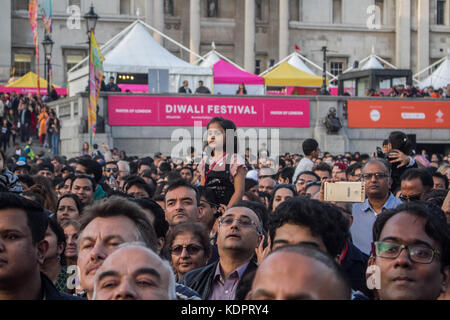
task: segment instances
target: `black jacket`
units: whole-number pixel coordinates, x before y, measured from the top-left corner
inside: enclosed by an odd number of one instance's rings
[[[178,93],[187,93],[191,94],[192,92],[193,91],[189,88],[190,87],[186,88],[183,86],[178,89]]]
[[[370,295],[371,293],[366,284],[366,276],[365,276],[368,263],[369,256],[361,251],[353,244],[349,240],[348,245],[348,250],[343,261],[341,265],[342,269],[347,276],[351,284],[351,288],[355,290],[360,291],[366,295]]]
[[[24,121],[25,125],[26,123],[30,124],[31,122],[31,112],[27,109],[23,109],[20,113],[19,118],[22,125],[22,113],[25,112],[24,119],[25,123]]]
[[[212,288],[213,280],[216,268],[219,261],[218,261],[201,268],[195,269],[187,273],[180,279],[179,283],[187,286],[199,293],[203,300],[207,300],[211,292]],[[252,261],[250,261],[244,273],[243,274],[242,279],[248,274],[255,271],[258,268],[257,264]],[[243,281],[239,281],[236,292],[238,292]]]

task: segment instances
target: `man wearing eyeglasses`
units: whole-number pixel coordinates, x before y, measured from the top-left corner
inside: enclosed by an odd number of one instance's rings
[[[404,172],[400,178],[401,184],[401,193],[399,197],[402,201],[408,202],[409,201],[413,201],[424,200],[425,193],[429,192],[434,187],[434,183],[432,175],[424,169],[413,168],[408,170]]]
[[[242,279],[248,274],[256,270],[257,264],[252,260],[255,250],[262,239],[262,224],[259,216],[252,210],[248,208],[236,206],[228,209],[220,219],[217,239],[217,243],[219,254],[219,261],[213,263],[201,268],[190,271],[181,278],[180,283],[185,285],[195,290],[201,295],[202,299],[209,300],[234,300]]]
[[[368,274],[375,280],[373,288],[376,292],[376,296],[381,300],[435,300],[442,294],[446,292],[450,275],[450,230],[445,221],[445,216],[441,213],[431,212],[425,207],[417,203],[406,203],[393,210],[383,213],[378,216],[373,229],[373,250],[369,262]]]
[[[397,207],[402,201],[397,198],[389,191],[392,184],[391,171],[389,163],[382,159],[371,159],[362,167],[361,181],[365,183],[365,192],[367,197],[363,203],[355,203],[352,208],[352,213],[354,220],[350,230],[352,236],[353,244],[365,254],[369,255],[371,250],[372,234],[372,228],[378,214],[385,210]]]

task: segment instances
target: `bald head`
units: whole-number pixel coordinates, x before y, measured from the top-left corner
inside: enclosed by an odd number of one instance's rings
[[[95,274],[94,293],[93,300],[162,300],[175,299],[175,281],[174,276],[168,263],[162,260],[159,256],[149,249],[139,244],[124,244],[108,256]]]
[[[274,251],[264,260],[257,270],[249,296],[253,300],[271,299],[272,300],[350,300],[350,288],[338,266],[331,258],[322,252],[310,246],[304,245],[295,245],[293,246],[286,246]]]

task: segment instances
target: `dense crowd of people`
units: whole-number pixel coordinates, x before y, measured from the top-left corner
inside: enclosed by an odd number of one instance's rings
[[[431,98],[446,99],[450,99],[450,83],[446,87],[438,88],[437,89],[432,86],[426,87],[421,90],[420,88],[413,86],[409,84],[400,84],[390,88],[387,94],[381,90],[378,93],[374,88],[366,89],[365,96],[376,97],[384,97],[413,98]]]
[[[34,153],[31,146],[34,137],[39,140],[40,146],[48,149],[49,152],[55,156],[59,154],[60,136],[61,124],[56,114],[55,110],[49,108],[46,104],[47,102],[58,99],[54,87],[51,95],[42,97],[30,94],[25,95],[14,92],[8,93],[0,92],[0,121],[1,125],[0,140],[0,149],[6,152],[7,148],[14,147],[15,151],[15,155],[29,157],[32,162],[34,159]],[[25,146],[22,151],[20,143]]]
[[[234,300],[305,299],[358,300],[449,299],[450,261],[450,157],[438,154],[415,155],[405,133],[397,131],[391,133],[378,152],[371,155],[357,152],[338,155],[322,152],[316,140],[306,138],[296,154],[287,153],[276,158],[270,157],[270,150],[262,149],[253,155],[248,148],[244,155],[237,154],[236,127],[232,121],[214,117],[207,125],[207,140],[200,156],[192,148],[190,156],[184,159],[173,159],[158,152],[144,158],[128,157],[125,152],[105,145],[91,147],[86,143],[80,156],[75,158],[35,156],[0,155],[0,299],[79,299],[102,300],[131,299],[154,300]],[[325,185],[341,182],[360,182],[365,191],[365,202],[332,202],[326,200]]]

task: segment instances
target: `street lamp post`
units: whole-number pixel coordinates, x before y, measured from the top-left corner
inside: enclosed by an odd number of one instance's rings
[[[50,93],[50,66],[52,54],[52,50],[54,43],[49,34],[46,34],[42,44],[44,48],[45,58],[45,68],[46,72],[47,88],[47,97],[49,97]]]
[[[84,16],[86,23],[88,36],[89,46],[89,59],[88,63],[89,67],[88,84],[88,92],[90,92],[91,78],[91,62],[90,64],[91,56],[91,31],[94,32],[99,16],[95,13],[93,4],[91,3],[90,11],[84,15]]]
[[[327,90],[326,79],[326,69],[327,51],[327,47],[325,46],[322,47],[323,55],[323,82],[322,86],[320,90],[320,95],[329,95],[329,91]]]

